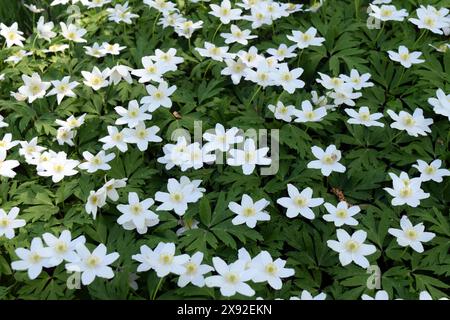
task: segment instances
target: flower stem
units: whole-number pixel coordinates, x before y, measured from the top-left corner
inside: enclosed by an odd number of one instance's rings
[[[220,23],[216,29],[213,35],[211,42],[213,42],[217,33],[221,27],[222,25],[222,23]]]
[[[155,300],[157,293],[161,285],[164,278],[162,277],[161,277],[152,296],[152,300]]]
[[[261,88],[261,86],[258,86],[251,98],[248,103],[248,106],[250,106],[250,105],[257,94],[260,90]]]

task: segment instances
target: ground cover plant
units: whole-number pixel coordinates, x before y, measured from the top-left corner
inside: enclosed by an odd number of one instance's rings
[[[444,299],[449,296],[450,256],[450,170],[450,87],[449,0],[324,0],[287,2],[267,0],[171,0],[66,0],[18,1],[0,0],[0,275],[0,299]]]

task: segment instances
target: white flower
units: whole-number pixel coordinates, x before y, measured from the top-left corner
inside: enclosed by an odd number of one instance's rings
[[[193,33],[198,29],[202,29],[203,21],[198,21],[194,23],[193,21],[183,19],[185,20],[177,22],[176,21],[174,29],[176,33],[180,36],[182,36],[188,39],[192,37]]]
[[[116,261],[119,257],[119,253],[113,252],[107,255],[107,249],[105,245],[101,243],[91,253],[85,245],[81,245],[77,246],[76,251],[80,260],[74,263],[66,264],[66,269],[70,271],[81,272],[81,281],[83,285],[88,285],[94,281],[96,277],[110,279],[114,277],[114,273],[112,269],[109,265]]]
[[[47,96],[57,95],[57,101],[58,105],[60,104],[64,97],[76,97],[75,92],[74,94],[73,89],[79,85],[79,82],[76,81],[70,82],[70,76],[66,76],[61,80],[57,80],[51,81],[52,84],[54,88],[47,93]]]
[[[242,62],[247,65],[247,67],[251,68],[255,68],[264,60],[263,56],[258,54],[258,50],[255,46],[251,46],[248,50],[248,51],[241,50],[237,53],[237,57],[239,57]]]
[[[347,123],[352,124],[358,124],[363,125],[368,127],[375,126],[380,127],[384,127],[384,124],[378,121],[375,121],[383,117],[383,113],[376,113],[370,114],[370,109],[366,106],[361,106],[357,112],[353,109],[347,108],[344,110],[351,118],[347,120]]]
[[[397,238],[397,242],[401,247],[409,246],[415,251],[421,254],[424,250],[422,242],[427,242],[431,240],[435,237],[435,234],[431,232],[424,232],[425,228],[423,224],[424,223],[420,223],[414,226],[413,226],[411,222],[405,214],[400,221],[400,225],[401,229],[389,228],[387,232]]]
[[[107,126],[108,136],[102,137],[104,138],[99,139],[99,141],[104,143],[103,148],[105,150],[112,149],[110,148],[116,147],[122,152],[126,152],[128,149],[127,143],[123,140],[125,139],[124,129],[119,132],[117,128],[118,127],[111,126]]]
[[[195,252],[190,258],[184,265],[185,269],[185,272],[181,274],[178,280],[177,285],[180,287],[184,287],[190,283],[198,287],[204,287],[205,283],[204,275],[214,270],[214,268],[210,266],[205,264],[201,264],[203,259],[204,254],[201,252]]]
[[[142,272],[154,269],[160,278],[164,277],[171,273],[180,275],[186,272],[185,264],[189,261],[189,255],[185,254],[175,256],[175,243],[168,243],[160,242],[154,250],[151,250],[148,246],[144,245],[140,247],[141,253],[132,256],[132,259],[142,263],[137,267],[137,272]]]
[[[293,95],[296,89],[303,88],[305,84],[302,80],[298,79],[302,74],[304,70],[301,68],[297,68],[289,70],[287,63],[283,63],[278,66],[278,69],[274,76],[273,80],[279,85],[283,87],[284,90]]]
[[[248,40],[257,38],[257,36],[255,35],[251,35],[251,30],[242,30],[237,26],[233,24],[230,27],[230,32],[232,33],[221,33],[220,36],[224,38],[226,44],[230,44],[235,42],[239,43],[243,45],[248,45]]]
[[[178,222],[179,226],[180,224],[181,226],[178,230],[177,228],[176,234],[179,236],[183,234],[187,231],[189,230],[198,229],[199,221],[198,221],[194,219],[180,219]]]
[[[24,141],[20,141],[21,148],[19,150],[19,154],[23,156],[25,156],[27,162],[29,163],[33,161],[33,159],[37,158],[42,154],[40,153],[47,149],[46,148],[38,145],[37,142],[38,137],[34,137],[30,142]]]
[[[426,291],[421,291],[419,295],[419,300],[433,300],[432,296]],[[444,297],[440,298],[438,299],[440,300],[448,300],[448,298]]]
[[[287,35],[287,38],[292,41],[296,43],[299,49],[303,49],[308,47],[311,46],[320,46],[323,44],[321,43],[325,41],[325,38],[321,37],[316,37],[317,31],[314,27],[310,27],[306,32],[296,31],[297,30],[292,31],[292,35]]]
[[[219,287],[222,296],[229,297],[239,293],[246,296],[253,296],[255,292],[246,282],[253,278],[255,271],[251,269],[245,269],[245,261],[239,260],[229,265],[227,265],[220,257],[215,257],[212,259],[215,270],[219,275],[211,276],[205,279],[205,282],[208,287]]]
[[[290,268],[285,268],[286,261],[279,258],[274,261],[270,254],[266,251],[262,251],[255,257],[254,257],[251,264],[253,269],[255,270],[255,274],[252,279],[255,283],[263,282],[267,282],[274,289],[279,291],[282,287],[282,283],[281,279],[293,276],[295,273],[294,269]]]
[[[192,184],[200,180],[195,180],[191,183],[190,181],[186,181],[186,177],[181,177],[179,182],[175,179],[171,178],[168,181],[167,188],[168,192],[162,192],[158,191],[155,195],[155,200],[163,203],[158,206],[157,210],[162,211],[169,211],[173,210],[177,215],[182,216],[186,212],[188,207],[188,203],[194,203],[198,201],[203,195],[201,191],[205,189],[199,189],[200,192],[193,192],[196,185]]]
[[[83,156],[86,161],[82,163],[78,166],[80,169],[87,170],[88,173],[93,173],[99,170],[103,170],[106,171],[111,169],[111,166],[107,163],[109,162],[115,158],[115,153],[105,154],[105,150],[101,150],[101,151],[97,153],[98,154],[94,156],[94,155],[87,151],[83,151]]]
[[[177,69],[177,65],[183,63],[184,61],[183,57],[176,56],[177,50],[174,48],[170,48],[169,50],[165,52],[159,49],[155,49],[155,55],[149,57],[155,61],[159,61],[164,64],[168,71],[176,71]]]
[[[413,167],[417,168],[421,174],[420,178],[423,182],[433,180],[431,181],[439,182],[439,183],[443,181],[443,177],[446,176],[450,176],[450,170],[446,169],[441,169],[442,161],[438,159],[434,160],[429,164],[422,160],[418,159],[416,164],[413,165]]]
[[[0,115],[0,128],[7,127],[9,126],[9,124],[5,122],[4,121],[4,117]]]
[[[143,122],[143,121],[152,119],[152,115],[146,113],[146,106],[139,106],[137,100],[133,100],[128,102],[128,108],[126,109],[121,106],[114,107],[114,109],[121,117],[116,120],[115,123],[117,125],[126,125],[130,128],[133,128],[137,126],[139,122]]]
[[[119,199],[119,195],[116,189],[122,188],[126,186],[127,177],[122,179],[112,179],[106,182],[100,190],[101,192],[104,191],[109,199],[113,201],[117,201]]]
[[[84,43],[88,41],[82,38],[86,33],[87,32],[85,29],[77,27],[75,24],[71,24],[67,25],[63,22],[60,22],[61,29],[61,33],[64,38],[70,41],[72,41],[78,43]]]
[[[270,104],[268,107],[269,110],[274,113],[274,117],[277,119],[282,120],[287,122],[291,122],[293,117],[295,116],[295,112],[296,110],[294,106],[292,105],[285,106],[281,101],[278,101],[276,106]]]
[[[252,198],[245,193],[242,197],[241,204],[234,202],[229,202],[228,208],[237,215],[231,220],[234,225],[246,224],[250,228],[255,228],[257,221],[270,221],[270,216],[267,211],[263,210],[268,206],[270,202],[265,199],[261,199],[255,202],[253,202]]]
[[[248,68],[246,64],[240,59],[240,58],[236,61],[232,59],[225,59],[225,64],[226,62],[227,67],[221,70],[221,75],[230,75],[233,83],[235,85],[239,84],[242,77],[246,77],[247,68]]]
[[[118,218],[117,223],[125,227],[130,226],[133,230],[135,227],[139,234],[145,234],[147,231],[147,227],[155,225],[159,223],[159,217],[152,211],[148,209],[154,204],[154,200],[150,198],[140,201],[138,195],[134,192],[130,192],[128,195],[128,205],[118,204],[117,209],[123,214]],[[126,228],[127,230],[130,228]]]
[[[101,47],[103,52],[106,54],[117,55],[119,55],[121,50],[125,49],[127,47],[125,46],[121,46],[117,43],[113,44],[110,44],[106,42],[103,42]]]
[[[318,122],[322,120],[327,114],[326,108],[324,107],[320,107],[314,110],[314,109],[310,101],[306,100],[304,101],[303,101],[301,105],[302,109],[300,110],[294,110],[294,114],[296,117],[295,122],[305,123],[306,122]]]
[[[155,125],[151,127],[147,128],[143,122],[139,122],[135,128],[127,128],[123,129],[124,135],[125,135],[124,142],[129,143],[136,144],[139,150],[143,151],[147,150],[149,142],[161,142],[163,138],[157,136],[157,132],[161,129]]]
[[[341,151],[337,150],[335,145],[330,145],[324,150],[317,146],[312,146],[311,150],[313,154],[318,160],[311,161],[307,165],[308,168],[317,169],[321,170],[322,175],[329,176],[333,171],[342,173],[346,171],[346,168],[342,164],[338,163],[341,158]]]
[[[419,51],[409,52],[409,49],[402,45],[398,47],[398,52],[395,52],[390,50],[388,51],[389,57],[392,61],[400,62],[402,66],[406,68],[410,68],[413,64],[417,64],[425,62],[425,60],[419,59],[418,58],[423,54]]]
[[[312,198],[313,190],[308,187],[300,192],[293,184],[287,184],[288,192],[289,197],[283,197],[277,200],[276,202],[287,209],[286,216],[290,218],[296,217],[300,214],[306,218],[313,220],[315,216],[314,213],[310,208],[316,207],[320,205],[324,202],[324,198]]]
[[[140,103],[141,103],[143,107],[147,108],[150,113],[162,106],[163,107],[169,109],[172,107],[172,101],[170,97],[175,91],[178,88],[174,85],[169,87],[167,82],[161,81],[158,87],[151,85],[146,85],[146,89],[149,96],[145,96],[141,99]]]
[[[195,48],[196,51],[203,57],[207,57],[213,59],[213,60],[222,62],[225,59],[232,59],[234,58],[234,54],[232,54],[228,53],[229,47],[227,46],[218,47],[211,43],[207,42],[204,43],[204,48]]]
[[[146,83],[152,81],[159,82],[163,81],[162,77],[165,73],[169,71],[168,65],[161,61],[155,63],[150,56],[145,56],[141,59],[144,69],[136,69],[132,71],[132,74],[140,78],[138,83]]]
[[[28,277],[32,280],[37,278],[42,271],[42,267],[48,267],[50,266],[48,258],[51,256],[51,250],[48,248],[44,248],[41,238],[33,238],[31,242],[30,249],[20,248],[15,249],[15,254],[22,260],[14,261],[11,264],[12,269],[21,271],[27,269]]]
[[[116,4],[114,8],[108,8],[105,10],[109,13],[108,20],[111,21],[118,23],[123,22],[127,24],[132,24],[132,19],[139,17],[140,16],[129,11],[132,9],[128,7],[128,1],[123,4]]]
[[[287,58],[292,58],[298,55],[294,53],[294,52],[296,48],[296,45],[288,46],[282,42],[277,49],[271,48],[267,49],[267,53],[278,60],[278,61],[282,61]]]
[[[222,24],[227,24],[231,22],[233,20],[237,20],[241,19],[240,14],[241,16],[242,10],[240,9],[231,9],[231,4],[229,0],[223,0],[219,6],[215,4],[211,4],[210,7],[212,11],[208,13],[212,15],[219,18]]]
[[[48,49],[44,49],[43,52],[46,53],[51,53],[62,52],[69,48],[69,45],[65,44],[53,44],[55,45],[50,45]]]
[[[69,130],[75,129],[80,127],[80,126],[84,124],[86,113],[83,114],[77,118],[76,117],[72,115],[65,121],[59,119],[55,120],[56,123],[61,126]]]
[[[110,84],[112,84],[117,85],[122,79],[126,81],[126,82],[130,84],[134,81],[133,80],[130,73],[133,69],[125,65],[116,65],[110,69],[109,80]]]
[[[54,38],[57,34],[51,30],[54,28],[54,24],[52,21],[45,23],[44,17],[42,16],[41,16],[38,21],[36,29],[37,35],[38,37],[46,40],[50,42],[52,38]]]
[[[326,300],[326,294],[324,293],[317,294],[317,295],[313,297],[311,293],[309,291],[305,290],[303,290],[300,296],[301,297],[291,297],[290,300]]]
[[[361,297],[362,300],[389,300],[389,296],[387,292],[384,290],[381,290],[377,291],[374,297],[372,297],[366,294],[363,294]]]
[[[330,222],[334,222],[336,227],[340,227],[344,225],[349,225],[353,226],[358,225],[358,221],[352,217],[360,212],[359,206],[353,206],[349,207],[347,202],[341,200],[336,207],[329,203],[325,203],[324,205],[329,214],[323,215],[323,220]]]
[[[15,160],[5,160],[6,158],[6,153],[2,154],[1,152],[0,155],[0,176],[3,177],[14,178],[17,174],[12,170],[20,165],[19,161]]]
[[[42,8],[38,8],[36,5],[32,4],[25,4],[24,2],[24,6],[32,12],[35,13],[40,13],[44,11],[44,9]]]
[[[57,131],[56,139],[59,145],[67,144],[70,146],[74,146],[73,138],[75,137],[76,133],[77,132],[73,131],[69,128],[64,127],[60,127]]]
[[[85,236],[80,236],[72,240],[71,232],[68,230],[63,230],[58,238],[52,234],[48,233],[43,233],[42,237],[45,243],[51,251],[49,258],[48,264],[51,266],[56,266],[64,261],[71,262],[75,262],[78,260],[78,256],[75,252],[75,249],[80,245],[85,245]]]
[[[321,78],[320,79],[316,79],[316,82],[320,83],[323,87],[329,90],[339,91],[346,83],[342,78],[336,77],[331,77],[325,74],[319,72],[318,74],[319,74]],[[353,89],[353,85],[351,85],[346,86],[352,89]]]
[[[175,166],[181,166],[188,158],[187,150],[188,144],[184,136],[179,136],[177,140],[176,144],[167,144],[163,146],[164,156],[157,159],[159,163],[165,164],[166,170],[169,170]]]
[[[21,219],[17,219],[18,213],[19,215],[20,209],[17,207],[12,207],[8,213],[7,213],[2,209],[0,209],[0,237],[4,235],[7,239],[11,239],[15,237],[15,233],[14,229],[22,227],[26,224],[25,220]]]
[[[243,136],[239,135],[239,129],[235,127],[229,129],[225,129],[223,125],[217,122],[214,129],[214,132],[208,132],[208,131],[203,134],[203,138],[208,142],[204,145],[204,149],[209,150],[219,150],[222,152],[227,152],[230,148],[230,147],[243,141]]]
[[[420,203],[420,201],[429,197],[430,195],[429,193],[425,193],[421,188],[422,179],[418,178],[414,178],[410,179],[407,173],[401,172],[399,176],[389,172],[389,175],[393,181],[393,188],[384,188],[390,195],[394,197],[390,203],[395,206],[406,204],[412,207],[417,207]]]
[[[442,89],[438,89],[436,92],[436,98],[432,97],[428,99],[428,103],[433,106],[433,111],[437,114],[439,114],[445,116],[450,120],[450,94],[446,95]]]
[[[404,130],[410,135],[416,137],[419,135],[427,136],[427,132],[431,134],[431,129],[428,127],[433,123],[433,119],[429,118],[424,118],[423,114],[423,110],[417,107],[412,115],[405,111],[401,111],[397,114],[391,110],[387,110],[387,112],[394,121],[389,127],[394,128],[400,130]]]
[[[12,46],[16,45],[22,47],[23,47],[23,41],[26,39],[22,36],[23,32],[19,31],[18,28],[18,24],[19,23],[15,22],[9,27],[2,23],[0,23],[0,35],[4,37],[6,41],[6,45],[9,49]]]
[[[369,15],[379,20],[384,21],[402,21],[408,16],[408,12],[405,9],[397,10],[395,6],[391,5],[381,5],[380,7],[372,4],[370,4],[370,8],[372,9]]]
[[[42,81],[40,76],[36,73],[32,73],[31,77],[26,75],[22,75],[22,79],[25,84],[18,89],[19,93],[28,98],[28,102],[31,103],[35,100],[44,97],[47,89],[50,87],[51,83]]]
[[[227,164],[231,166],[242,166],[243,172],[246,175],[250,175],[254,170],[257,165],[270,165],[272,161],[271,159],[266,157],[269,150],[269,147],[263,147],[257,150],[253,139],[248,138],[244,142],[243,149],[232,149],[228,152],[230,152],[231,158],[227,158]]]
[[[359,75],[359,73],[356,69],[352,69],[350,73],[350,76],[344,75],[340,75],[340,79],[341,77],[345,82],[350,84],[352,85],[354,90],[360,90],[364,88],[371,87],[375,86],[374,85],[373,83],[368,81],[371,77],[370,73],[366,73],[361,75]]]
[[[349,106],[355,106],[355,102],[353,100],[360,98],[363,95],[359,92],[353,92],[353,87],[351,84],[345,83],[343,85],[336,89],[335,90],[335,91],[330,93],[329,96],[330,97],[334,100],[334,104],[338,106],[342,104],[345,104]]]
[[[93,72],[84,71],[80,71],[83,76],[85,80],[83,82],[86,86],[90,87],[94,90],[96,91],[100,89],[100,88],[107,87],[109,84],[108,78],[110,73],[110,69],[108,68],[102,71],[99,70],[95,65],[92,71]]]
[[[0,141],[0,155],[3,155],[1,156],[6,157],[7,151],[19,144],[19,141],[16,141],[12,140],[12,134],[10,133],[6,133],[2,139]]]
[[[425,29],[429,30],[433,33],[443,35],[443,30],[448,24],[448,18],[446,19],[438,14],[436,8],[429,5],[426,7],[422,5],[416,10],[417,18],[413,18],[407,19],[412,23],[416,25],[420,29]],[[445,17],[448,13],[448,9],[446,9]]]
[[[345,230],[341,229],[336,230],[338,241],[332,240],[327,240],[327,245],[333,250],[339,253],[339,260],[343,267],[353,262],[363,268],[369,267],[369,262],[365,256],[370,255],[376,252],[376,246],[368,244],[364,244],[365,239],[366,241],[367,234],[365,231],[361,230],[356,231],[350,236]]]
[[[91,47],[89,46],[84,46],[86,54],[90,56],[92,56],[98,58],[106,56],[106,54],[104,51],[102,46],[100,46],[96,41]]]
[[[42,170],[37,173],[42,176],[51,176],[54,183],[61,181],[65,176],[71,176],[79,173],[73,169],[79,165],[79,161],[75,160],[67,159],[67,154],[64,152],[58,152],[55,156],[51,158],[48,162],[42,163]]]
[[[87,214],[92,214],[94,221],[96,218],[97,212],[98,208],[99,208],[103,207],[106,203],[106,193],[105,189],[98,189],[100,190],[96,191],[91,190],[86,203],[85,206],[85,210]]]

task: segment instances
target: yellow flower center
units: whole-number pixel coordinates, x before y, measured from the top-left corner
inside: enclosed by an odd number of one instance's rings
[[[353,240],[348,240],[345,245],[345,246],[348,251],[353,252],[357,251],[360,246],[361,245],[357,242]]]
[[[245,152],[244,155],[245,162],[249,162],[253,160],[255,156],[254,152]]]
[[[336,161],[337,157],[335,154],[331,154],[333,155],[325,155],[322,160],[323,163],[330,165],[332,164]]]
[[[406,126],[413,126],[416,122],[412,116],[408,115],[403,118],[403,124]]]
[[[436,168],[435,168],[432,166],[427,166],[425,170],[425,173],[430,174],[430,175],[436,172]]]
[[[255,209],[251,207],[246,207],[248,208],[244,208],[243,213],[244,216],[246,217],[250,217],[255,215],[256,214]]]
[[[196,264],[191,262],[190,262],[186,264],[186,273],[190,275],[192,275],[196,273],[197,269],[198,269]]]
[[[180,202],[182,201],[184,197],[182,196],[184,195],[178,192],[174,193],[173,192],[170,196],[171,199],[175,202]]]
[[[60,253],[64,253],[66,252],[68,248],[66,243],[62,241],[59,241],[55,247],[55,250]]]
[[[230,272],[225,275],[225,280],[228,282],[232,284],[235,284],[239,282],[239,277],[236,273],[232,272]]]
[[[0,218],[0,227],[6,228],[7,227],[10,225],[10,221],[7,217],[4,217]]]
[[[413,229],[409,229],[405,231],[405,233],[406,237],[412,240],[416,240],[418,236],[417,232]]]
[[[341,209],[340,209],[336,211],[336,216],[342,219],[347,217],[348,213],[347,215],[347,210]]]
[[[90,268],[94,268],[98,266],[99,265],[101,261],[99,257],[92,255],[87,258],[86,263]]]
[[[265,266],[265,271],[270,274],[273,275],[277,272],[277,268],[275,264],[274,263],[270,263]]]
[[[141,205],[139,204],[133,204],[135,205],[131,205],[131,211],[134,215],[138,215],[141,214],[143,210]]]
[[[366,112],[362,112],[361,114],[360,112],[360,118],[362,121],[366,121],[370,120],[370,114]]]
[[[172,255],[165,253],[160,255],[160,261],[162,264],[166,264],[167,265],[172,263],[173,259],[173,255]]]
[[[57,164],[53,166],[53,170],[57,173],[59,173],[63,172],[64,168],[65,167],[61,164]]]
[[[401,197],[406,198],[404,197],[408,197],[412,195],[412,190],[409,186],[405,186],[405,187],[401,189],[399,193]]]
[[[30,255],[30,259],[31,263],[35,264],[40,262],[42,258],[38,253],[33,253]]]

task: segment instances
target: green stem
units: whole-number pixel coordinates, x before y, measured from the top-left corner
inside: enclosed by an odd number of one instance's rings
[[[302,49],[299,54],[298,56],[297,65],[297,69],[300,65],[300,62],[302,54],[304,50],[305,49]]]
[[[222,23],[220,23],[216,29],[213,35],[211,42],[213,42],[217,33],[221,27],[222,25]]]
[[[359,7],[360,5],[359,0],[354,0],[355,8],[355,15],[358,20],[359,18]]]
[[[157,293],[161,285],[164,278],[163,277],[161,278],[160,279],[152,296],[152,300],[155,300]]]
[[[413,46],[413,47],[417,47],[416,46],[425,34],[427,31],[428,30],[424,29],[417,40],[415,42]]]
[[[212,59],[208,64],[203,76],[204,79],[213,61]]]
[[[375,42],[375,46],[377,42],[382,33],[383,33],[385,25],[385,23],[383,20],[382,27],[379,32],[374,42]]]
[[[257,94],[260,90],[261,88],[261,86],[258,86],[251,98],[248,103],[248,106],[250,106],[250,105]]]
[[[152,30],[152,36],[153,38],[153,34],[154,34],[157,22],[161,14],[161,12],[158,12],[158,13],[155,19]]]

